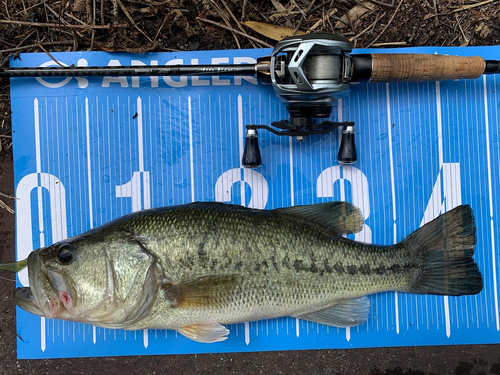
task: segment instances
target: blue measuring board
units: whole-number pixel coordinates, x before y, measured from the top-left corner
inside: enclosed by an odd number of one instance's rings
[[[371,296],[371,312],[367,322],[351,329],[338,329],[287,317],[270,320],[229,325],[230,339],[217,344],[199,344],[168,330],[127,331],[103,329],[84,324],[44,319],[17,309],[18,358],[39,358],[250,351],[487,343],[500,343],[499,296],[498,285],[500,201],[500,77],[484,76],[476,80],[421,83],[353,84],[349,96],[336,102],[331,119],[338,121],[355,121],[359,161],[352,166],[339,166],[336,161],[339,133],[309,137],[303,141],[259,131],[263,165],[255,170],[241,168],[245,124],[266,124],[287,118],[287,113],[270,86],[251,77],[140,77],[16,78],[11,80],[16,209],[17,259],[24,259],[32,250],[78,234],[126,214],[146,208],[182,204],[194,201],[220,201],[267,209],[335,200],[350,201],[361,209],[367,221],[363,230],[351,238],[379,244],[394,244],[436,216],[461,204],[470,204],[474,209],[478,230],[476,260],[484,276],[484,290],[476,296],[449,297],[387,292]],[[78,66],[251,63],[271,50],[253,50],[135,54],[90,52],[52,54],[61,64]],[[472,47],[468,48],[407,48],[387,52],[479,55],[487,59],[500,59],[500,47]],[[46,54],[22,54],[10,64],[15,67],[56,65]],[[18,274],[17,286],[28,285],[27,270]]]

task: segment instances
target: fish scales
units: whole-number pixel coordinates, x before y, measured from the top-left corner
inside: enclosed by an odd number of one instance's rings
[[[188,325],[200,320],[201,315],[210,315],[215,322],[231,323],[257,317],[261,319],[284,315],[305,313],[327,307],[338,300],[355,297],[396,288],[408,287],[412,279],[410,253],[403,248],[386,247],[366,245],[345,239],[323,226],[284,214],[277,214],[270,211],[254,211],[197,206],[166,213],[161,211],[137,217],[125,225],[126,230],[153,241],[145,241],[143,245],[161,260],[169,277],[174,280],[187,280],[213,275],[241,275],[241,285],[229,295],[220,297],[220,304],[204,306],[197,312],[189,307],[188,311],[174,308],[173,314],[165,314],[165,309],[172,308],[167,300],[159,299],[151,317],[151,322],[141,322],[145,325],[149,324]]]
[[[218,203],[198,203],[136,212],[75,237],[32,252],[27,261],[30,287],[17,288],[14,298],[20,307],[37,315],[87,323],[107,328],[138,329],[175,329],[190,339],[202,342],[216,342],[226,339],[229,331],[221,325],[284,316],[293,316],[323,324],[344,327],[357,325],[366,321],[370,308],[367,295],[383,291],[393,290],[423,294],[456,295],[478,294],[483,288],[482,276],[473,258],[476,241],[475,221],[470,206],[460,206],[418,229],[399,244],[382,246],[361,243],[347,239],[339,234],[357,232],[363,228],[363,219],[358,209],[346,202],[331,202],[316,205],[292,207],[265,211]]]

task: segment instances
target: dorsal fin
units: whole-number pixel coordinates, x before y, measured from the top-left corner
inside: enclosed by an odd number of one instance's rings
[[[311,205],[306,205],[275,209],[273,212],[298,216],[307,221],[312,221],[330,228],[339,234],[358,233],[363,227],[364,223],[364,219],[359,209],[350,203],[346,202],[330,202],[326,203],[323,203]]]

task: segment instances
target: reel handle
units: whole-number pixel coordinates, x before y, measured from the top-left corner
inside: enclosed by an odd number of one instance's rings
[[[354,67],[352,81],[368,79],[372,82],[378,83],[387,82],[409,82],[436,81],[460,79],[476,79],[485,73],[486,63],[482,57],[476,56],[471,57],[427,54],[382,54],[367,54],[351,55]],[[371,72],[367,71],[371,66]]]

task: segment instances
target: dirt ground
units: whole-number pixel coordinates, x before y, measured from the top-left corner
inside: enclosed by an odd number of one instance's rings
[[[134,52],[252,48],[271,46],[277,43],[244,25],[244,21],[257,21],[290,28],[298,32],[333,32],[349,38],[357,47],[500,45],[500,1],[442,0],[312,0],[202,0],[196,1],[176,0],[0,0],[0,63],[6,66],[10,57],[22,52],[80,51],[93,50]],[[100,358],[57,360],[16,361],[15,308],[11,297],[14,286],[12,275],[3,272],[0,276],[0,374],[120,373],[124,367],[131,373],[155,374],[200,372],[205,374],[236,373],[292,374],[297,373],[359,374],[500,374],[500,345],[364,349],[360,350],[345,350],[170,356],[156,357]],[[6,206],[13,207],[13,179],[9,79],[0,80],[0,262],[12,261],[14,257],[14,216]]]

